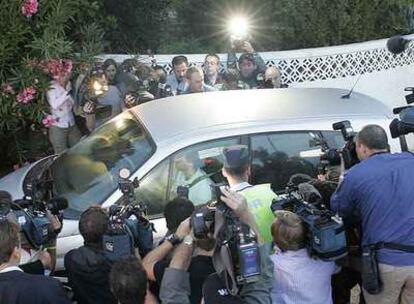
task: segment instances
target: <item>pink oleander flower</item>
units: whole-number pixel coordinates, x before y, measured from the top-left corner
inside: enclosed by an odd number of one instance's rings
[[[21,8],[21,11],[24,16],[28,18],[32,17],[32,16],[38,12],[38,8],[39,4],[38,5],[38,0],[25,0]]]
[[[36,93],[36,89],[33,87],[26,87],[28,88],[24,88],[16,97],[17,102],[19,103],[26,104],[32,101],[35,97]]]
[[[51,116],[53,115],[48,115],[42,119],[42,124],[46,127],[50,127],[54,125],[54,124],[58,121]]]
[[[4,94],[11,95],[15,94],[15,92],[13,88],[10,84],[6,83],[2,85],[2,91]]]
[[[67,75],[72,71],[73,65],[72,61],[69,59],[51,59],[49,60],[45,60],[40,63],[38,65],[43,71],[51,76],[56,79],[61,78]]]

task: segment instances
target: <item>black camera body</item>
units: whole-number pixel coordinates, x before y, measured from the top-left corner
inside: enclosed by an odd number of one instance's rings
[[[345,170],[350,168],[359,162],[356,151],[356,147],[355,140],[356,132],[354,132],[351,124],[348,120],[344,120],[333,124],[333,130],[340,130],[343,137],[346,143],[341,149],[330,148],[326,143],[321,141],[316,144],[321,145],[323,153],[320,157],[322,164],[326,166],[328,164],[332,166],[337,166],[341,164],[341,158],[341,153],[344,161]]]
[[[225,184],[216,184],[212,186],[213,195],[216,199],[216,202],[202,208],[193,214],[191,218],[191,223],[195,238],[204,239],[214,234],[216,238],[216,245],[215,256],[221,259],[222,252],[218,249],[223,246],[227,246],[231,255],[229,259],[232,263],[232,267],[234,270],[234,277],[237,284],[241,285],[258,281],[261,273],[261,264],[259,248],[256,236],[251,233],[250,227],[242,224],[232,210],[220,199],[222,194],[220,188]],[[218,227],[216,221],[217,212],[223,219],[223,225]]]
[[[152,225],[146,217],[146,208],[140,203],[136,203],[134,194],[135,188],[139,187],[139,183],[137,177],[132,181],[129,180],[130,171],[126,169],[121,169],[118,183],[119,189],[123,195],[123,203],[120,205],[114,205],[109,208],[109,222],[108,229],[103,238],[103,246],[106,257],[112,261],[116,261],[127,256],[133,255],[137,246],[142,257],[152,249],[153,239],[152,233],[153,229]]]
[[[306,246],[311,256],[317,257],[322,260],[329,261],[337,260],[347,255],[347,246],[344,225],[341,218],[336,215],[322,204],[312,204],[305,202],[297,191],[298,187],[291,184],[286,187],[286,197],[274,200],[271,205],[272,212],[280,210],[286,210],[296,213],[301,219],[307,229],[307,241]]]

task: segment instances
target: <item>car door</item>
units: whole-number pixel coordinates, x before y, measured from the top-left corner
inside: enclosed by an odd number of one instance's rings
[[[150,218],[161,218],[166,203],[171,200],[177,197],[177,186],[189,186],[189,198],[196,205],[202,204],[212,199],[210,184],[223,182],[224,178],[221,173],[222,162],[222,158],[221,154],[223,147],[238,144],[240,140],[238,136],[229,138],[219,139],[201,143],[187,147],[173,154],[165,159],[157,165],[141,179],[139,187],[135,189],[135,201],[144,203],[147,207],[147,213]]]

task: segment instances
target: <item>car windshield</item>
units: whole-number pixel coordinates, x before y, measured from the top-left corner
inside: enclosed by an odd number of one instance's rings
[[[100,205],[117,189],[119,171],[123,168],[128,168],[132,174],[154,153],[154,146],[149,136],[134,116],[129,112],[125,112],[97,129],[90,135],[56,159],[51,167],[51,172],[54,182],[54,189],[57,196],[65,197],[69,201],[69,206],[65,211],[65,218],[76,218],[91,205]]]

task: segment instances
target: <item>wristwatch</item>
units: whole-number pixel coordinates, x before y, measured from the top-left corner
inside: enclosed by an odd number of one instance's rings
[[[165,240],[170,242],[173,246],[175,246],[181,243],[183,241],[174,233],[173,233],[169,235],[165,238]]]
[[[184,244],[191,246],[193,243],[193,237],[191,235],[187,235],[187,237],[186,235],[183,241]]]

